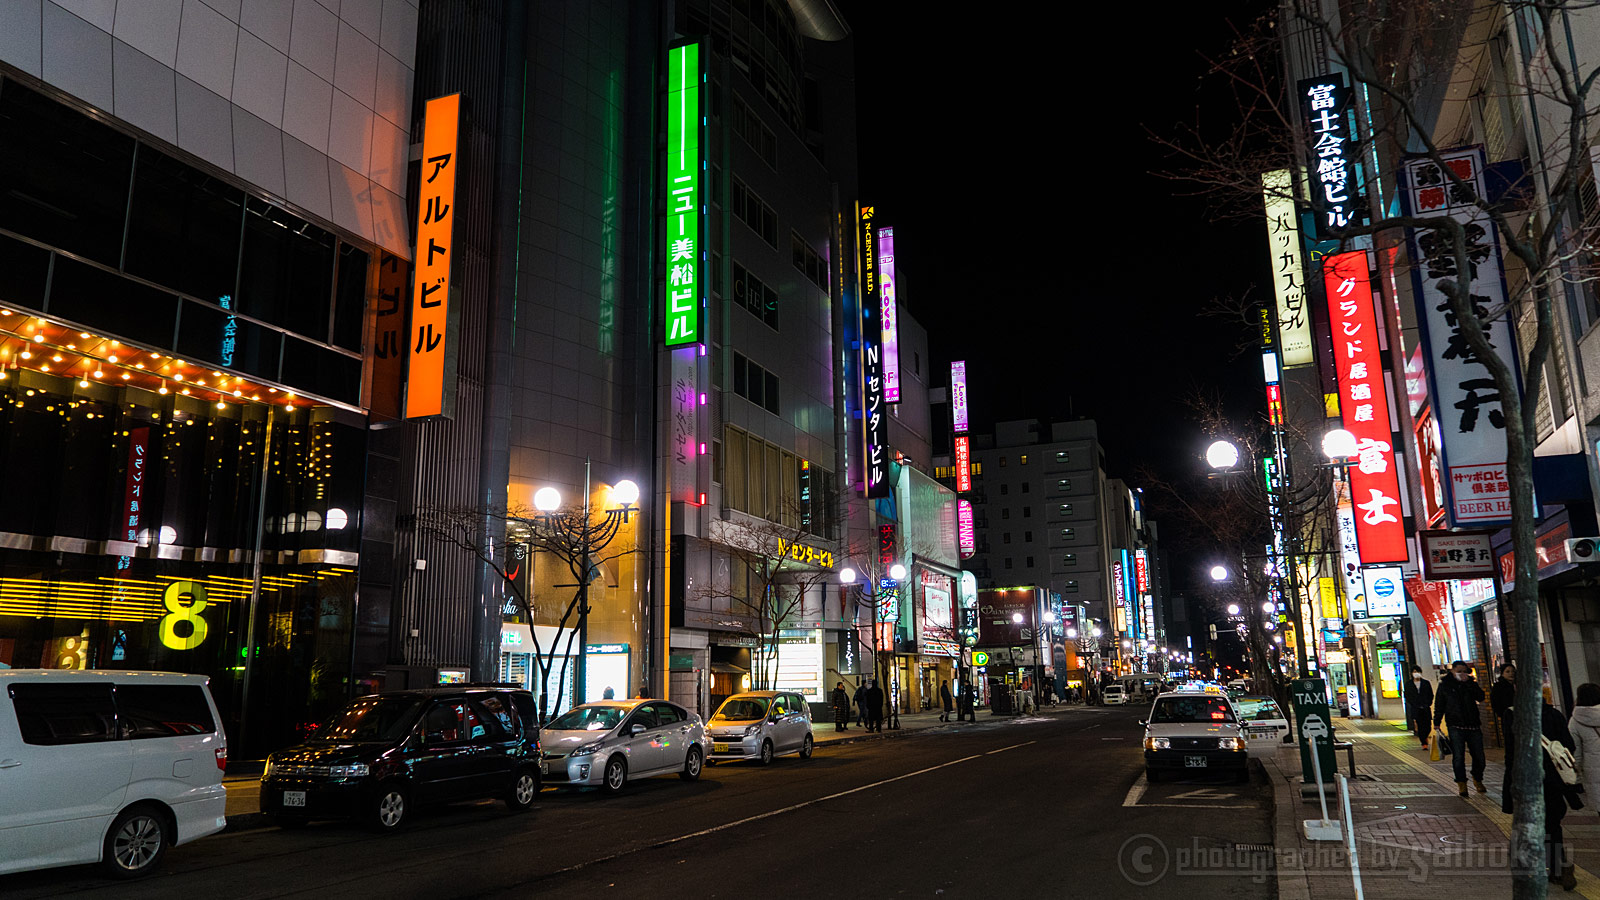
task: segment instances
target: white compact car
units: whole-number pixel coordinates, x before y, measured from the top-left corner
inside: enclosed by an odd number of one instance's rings
[[[738,693],[724,701],[708,725],[707,732],[713,745],[709,761],[755,760],[762,765],[770,764],[775,756],[794,753],[805,759],[812,757],[814,742],[811,715],[806,701],[799,694],[777,691]]]
[[[221,721],[204,676],[143,672],[26,670],[0,670],[0,874],[98,861],[112,877],[138,877],[156,869],[168,848],[223,830],[227,795],[221,781],[228,754]]]
[[[1127,696],[1122,685],[1118,684],[1113,684],[1105,687],[1102,692],[1102,698],[1105,705],[1124,705],[1127,701]]]

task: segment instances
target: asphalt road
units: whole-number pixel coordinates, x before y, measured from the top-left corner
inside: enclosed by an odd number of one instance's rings
[[[418,897],[574,896],[616,889],[704,897],[1124,897],[1253,900],[1276,894],[1267,851],[1237,848],[1271,843],[1271,790],[1259,772],[1243,786],[1218,777],[1144,784],[1136,709],[1074,708],[1023,719],[991,719],[935,732],[819,749],[812,761],[784,757],[765,770],[746,764],[711,767],[696,785],[668,776],[632,785],[620,796],[546,791],[533,812],[513,816],[497,803],[460,804],[423,815],[401,834],[381,838],[348,824],[327,823],[292,832],[270,828],[219,835],[171,850],[162,873],[134,884],[110,884],[88,867],[0,877],[0,897],[26,898],[98,893],[119,898]]]

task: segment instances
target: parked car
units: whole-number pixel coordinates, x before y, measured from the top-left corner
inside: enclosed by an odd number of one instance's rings
[[[1233,702],[1239,717],[1244,726],[1249,746],[1249,756],[1257,757],[1273,751],[1279,744],[1293,743],[1293,729],[1288,719],[1274,698],[1263,696],[1247,696],[1236,697]]]
[[[807,760],[812,756],[814,748],[812,720],[808,704],[800,695],[791,692],[761,691],[736,694],[724,701],[706,727],[713,750],[707,759],[714,761],[756,760],[762,765],[770,764],[775,756],[794,753]]]
[[[528,691],[512,687],[454,686],[373,694],[354,700],[303,743],[271,754],[261,779],[260,806],[272,821],[287,828],[320,818],[358,818],[382,833],[403,827],[417,806],[490,797],[501,797],[512,811],[527,810],[539,793],[543,777],[536,702]]]
[[[1127,697],[1124,688],[1121,684],[1112,684],[1106,686],[1102,692],[1102,700],[1105,705],[1124,705],[1127,701]]]
[[[580,705],[547,724],[543,734],[547,780],[555,786],[598,787],[609,793],[619,792],[630,780],[675,773],[688,782],[700,778],[706,756],[707,738],[701,717],[665,700],[636,699],[601,701]]]
[[[113,877],[126,878],[148,874],[159,866],[168,848],[220,831],[224,828],[226,795],[221,778],[227,762],[227,741],[205,676],[144,672],[31,670],[0,670],[0,874],[97,861]]]
[[[1248,779],[1248,750],[1247,741],[1233,704],[1227,697],[1215,692],[1174,692],[1159,695],[1152,705],[1149,718],[1140,724],[1145,725],[1144,752],[1148,781],[1156,782],[1167,772],[1191,773],[1224,770],[1241,782]]]

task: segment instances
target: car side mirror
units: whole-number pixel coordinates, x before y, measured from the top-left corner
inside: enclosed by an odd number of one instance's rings
[[[647,730],[647,727],[641,723],[633,723],[630,728],[630,734],[635,735],[639,734]]]
[[[1146,726],[1149,724],[1147,720],[1139,720],[1137,724],[1141,726]]]

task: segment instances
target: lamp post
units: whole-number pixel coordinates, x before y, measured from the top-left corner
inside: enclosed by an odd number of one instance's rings
[[[867,570],[866,588],[872,611],[873,660],[873,676],[882,691],[891,682],[883,676],[896,674],[883,671],[890,668],[886,665],[881,655],[879,631],[879,580]],[[889,708],[888,720],[891,730],[899,729],[897,676],[886,694]],[[889,579],[897,583],[903,582],[907,574],[905,566],[897,562],[889,566],[887,572]],[[840,582],[846,585],[852,585],[857,581],[858,573],[853,567],[845,566],[839,572]]]
[[[534,504],[539,513],[535,521],[545,532],[546,546],[559,546],[571,552],[563,554],[577,579],[576,585],[554,585],[558,587],[576,587],[578,591],[578,652],[574,675],[578,697],[587,698],[587,660],[589,601],[589,585],[597,575],[591,557],[603,552],[616,536],[622,525],[627,524],[639,498],[639,488],[632,480],[622,479],[609,489],[610,500],[620,506],[604,510],[603,519],[594,522],[592,508],[591,462],[586,458],[583,502],[581,508],[563,511],[561,494],[557,488],[545,486],[534,493]],[[545,707],[541,689],[541,710]]]

